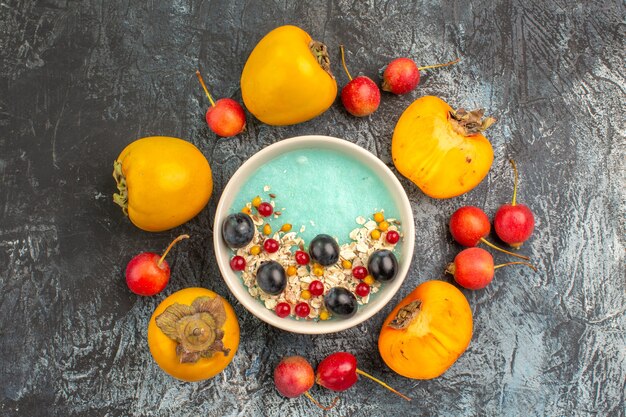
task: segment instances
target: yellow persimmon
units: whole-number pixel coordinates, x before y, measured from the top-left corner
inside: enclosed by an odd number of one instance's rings
[[[241,90],[244,103],[248,110],[262,122],[272,125],[289,125],[304,122],[321,114],[331,106],[337,96],[337,84],[330,70],[330,63],[325,45],[312,39],[308,33],[296,26],[286,25],[273,30],[260,40],[251,53],[243,69],[241,80]]]
[[[187,288],[174,293],[165,299],[155,310],[148,325],[148,343],[151,354],[158,365],[168,374],[178,379],[190,382],[208,379],[220,373],[232,360],[237,350],[240,339],[240,331],[238,321],[234,311],[230,304],[216,293],[205,288]]]
[[[433,280],[421,284],[397,305],[383,323],[378,342],[379,351],[385,363],[397,373],[408,378],[421,379],[430,379],[440,376],[458,359],[468,346],[472,336],[473,322],[470,306],[462,292],[454,286],[444,281]]]
[[[164,231],[180,225],[197,215],[206,205],[211,195],[213,187],[211,168],[203,154],[190,142],[170,137],[157,136],[138,139],[127,146],[114,162],[113,176],[116,181],[119,192],[114,195],[114,200],[128,216],[132,223],[141,229],[148,231]]]
[[[467,192],[477,186],[487,174],[493,161],[493,149],[489,141],[481,133],[496,120],[492,118],[483,118],[483,110],[468,112],[462,109],[455,111],[445,101],[433,96],[425,96],[416,100],[404,111],[395,127],[392,140],[392,159],[398,171],[412,181],[427,195],[434,198],[451,198]]]

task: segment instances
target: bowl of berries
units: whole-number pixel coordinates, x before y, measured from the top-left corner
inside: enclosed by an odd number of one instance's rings
[[[414,223],[411,206],[403,187],[390,169],[374,155],[349,141],[332,137],[311,135],[285,139],[266,147],[248,159],[235,173],[225,187],[217,207],[214,223],[214,243],[217,262],[223,277],[230,290],[245,308],[260,319],[276,327],[296,333],[321,334],[340,331],[354,326],[370,318],[385,306],[399,289],[408,271],[414,248]]]

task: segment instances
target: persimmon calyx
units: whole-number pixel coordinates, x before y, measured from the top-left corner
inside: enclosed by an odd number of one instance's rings
[[[327,48],[325,44],[316,40],[312,40],[309,44],[309,48],[314,56],[321,67],[325,71],[334,79],[334,76],[331,71],[330,66],[330,60]]]
[[[117,160],[113,162],[113,166],[114,164],[113,177],[116,182],[116,185],[119,192],[113,195],[113,201],[122,208],[123,213],[128,217],[128,192],[127,188],[126,179],[122,171],[122,163]]]
[[[157,327],[167,336],[178,343],[176,353],[181,363],[195,363],[201,358],[210,358],[215,352],[221,352],[227,357],[231,349],[225,349],[222,341],[224,334],[222,327],[226,320],[226,311],[220,298],[197,297],[190,306],[177,303],[171,305],[155,319]]]
[[[484,131],[497,121],[492,117],[484,117],[484,109],[479,109],[471,111],[468,111],[463,108],[457,109],[459,110],[449,112],[449,119],[452,124],[454,130],[458,133],[464,136],[469,136]]]
[[[401,330],[406,329],[409,325],[414,319],[421,311],[422,300],[415,300],[403,307],[399,310],[396,316],[388,325],[390,327],[397,330]]]

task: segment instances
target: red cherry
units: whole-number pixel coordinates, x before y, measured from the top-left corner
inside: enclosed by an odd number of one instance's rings
[[[363,371],[357,368],[357,362],[355,356],[347,352],[337,352],[328,356],[320,362],[316,370],[315,378],[315,382],[324,387],[333,391],[344,391],[348,389],[356,383],[358,379],[357,374],[369,378],[410,402],[410,398],[400,393],[382,381]]]
[[[457,283],[467,289],[475,290],[485,288],[493,279],[495,269],[506,266],[519,264],[527,266],[536,271],[534,266],[525,262],[510,262],[494,266],[493,258],[490,253],[481,248],[474,247],[463,250],[455,257],[454,262],[447,266],[446,272],[452,274]]]
[[[264,241],[263,246],[266,252],[270,253],[274,253],[278,251],[280,246],[278,242],[274,239],[269,238]]]
[[[206,113],[206,121],[210,129],[219,136],[226,137],[234,136],[244,131],[246,123],[245,114],[241,105],[235,100],[228,98],[224,98],[220,99],[215,102],[209,93],[205,84],[199,71],[195,72],[211,104]]]
[[[367,283],[362,282],[356,285],[355,292],[358,296],[365,297],[370,293],[370,287]]]
[[[516,203],[518,178],[518,172],[514,161],[511,158],[510,162],[513,168],[514,174],[514,186],[512,203],[501,206],[497,211],[494,218],[494,225],[495,231],[499,238],[514,248],[519,248],[524,242],[530,238],[534,229],[534,216],[531,210],[525,205]]]
[[[282,302],[277,304],[275,308],[275,312],[277,316],[283,318],[289,316],[291,312],[291,307],[289,303],[285,302]]]
[[[497,211],[494,218],[494,225],[495,231],[500,239],[514,248],[519,248],[524,242],[530,238],[534,230],[534,216],[531,210],[526,205],[522,204],[511,205],[505,204],[500,207]]]
[[[232,258],[230,262],[230,266],[232,270],[237,271],[241,271],[245,269],[246,263],[245,259],[241,256],[236,255]]]
[[[365,278],[368,274],[368,271],[366,267],[362,266],[357,266],[352,269],[352,274],[354,278],[361,280]]]
[[[170,243],[165,252],[161,255],[151,252],[145,252],[135,256],[127,265],[125,274],[126,282],[129,288],[133,293],[144,296],[151,296],[160,293],[166,286],[170,277],[170,268],[165,258],[173,246],[182,239],[190,238],[188,235],[180,235]]]
[[[517,254],[503,249],[493,244],[485,239],[491,230],[491,226],[488,218],[484,211],[477,207],[471,206],[463,206],[455,211],[450,218],[449,227],[451,234],[456,242],[464,246],[469,247],[473,247],[477,245],[481,242],[494,249],[513,256],[527,260],[530,259],[526,256]]]
[[[398,243],[400,239],[400,235],[397,231],[393,230],[391,230],[387,232],[386,237],[386,241],[390,244],[394,244]]]
[[[302,318],[307,317],[310,313],[310,309],[309,305],[305,302],[300,302],[302,303],[298,303],[295,307],[295,311],[296,315]]]
[[[458,63],[459,59],[443,64],[439,64],[421,67],[418,67],[412,59],[402,57],[393,60],[387,65],[383,73],[383,78],[382,87],[383,91],[387,91],[397,95],[405,94],[416,88],[420,80],[420,70],[443,67]]]
[[[321,281],[317,280],[313,280],[309,285],[309,290],[312,296],[319,296],[323,294],[324,292],[324,285]]]
[[[416,88],[419,83],[420,77],[419,69],[414,61],[408,58],[397,58],[390,62],[384,70],[383,75],[382,90],[385,91],[391,92],[398,95],[405,94]]]
[[[298,250],[295,254],[295,259],[297,264],[301,265],[305,265],[309,264],[310,260],[310,258],[309,254],[303,251]]]
[[[270,203],[266,202],[261,202],[257,208],[259,215],[266,217],[270,216],[273,212],[273,207]]]
[[[347,75],[350,80],[343,88],[341,92],[341,99],[344,106],[349,113],[358,117],[363,117],[371,114],[377,110],[380,104],[381,95],[378,87],[374,81],[365,76],[359,76],[353,79],[346,68],[343,46],[341,44],[342,63]]]

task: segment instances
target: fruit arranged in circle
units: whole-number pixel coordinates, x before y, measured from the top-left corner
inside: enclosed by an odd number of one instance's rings
[[[273,295],[280,294],[285,288],[287,284],[286,274],[282,265],[275,261],[266,261],[257,269],[256,276],[256,280],[259,287],[268,294]]]
[[[344,49],[342,44],[340,47],[343,67],[350,81],[342,88],[341,95],[341,100],[346,110],[353,116],[362,117],[370,115],[377,110],[380,104],[381,95],[378,86],[373,80],[366,76],[359,76],[353,79],[349,72],[345,63]]]
[[[224,98],[220,99],[215,102],[209,92],[199,71],[196,71],[196,75],[211,105],[206,112],[206,121],[210,129],[219,136],[226,137],[234,136],[244,131],[246,124],[245,114],[241,105],[236,101],[230,98]]]
[[[378,281],[389,281],[396,277],[398,269],[398,262],[393,252],[385,249],[376,251],[370,255],[367,268],[371,276]]]
[[[496,233],[500,239],[514,248],[519,248],[524,242],[530,238],[534,229],[534,216],[529,207],[523,204],[517,204],[516,199],[517,195],[518,173],[515,163],[511,158],[510,162],[514,171],[514,186],[512,203],[503,205],[497,210],[494,219],[494,228]]]
[[[159,293],[165,288],[169,281],[170,275],[170,268],[168,263],[165,258],[174,245],[181,240],[189,238],[187,234],[179,236],[170,243],[162,255],[151,252],[144,252],[133,257],[127,265],[125,274],[126,282],[129,288],[133,293],[144,296],[151,296]]]
[[[211,195],[213,187],[211,168],[206,158],[192,143],[172,137],[154,136],[137,140],[128,145],[120,154],[114,162],[113,176],[117,184],[118,192],[113,197],[114,202],[119,205],[134,225],[143,230],[155,232],[167,230],[183,224],[197,215],[206,205]]]
[[[333,314],[345,318],[353,316],[357,311],[357,301],[355,295],[347,289],[342,287],[335,287],[330,289],[324,298],[325,307]]]
[[[239,346],[240,332],[237,317],[230,304],[214,292],[203,288],[187,288],[174,293],[161,302],[152,315],[149,323],[147,336],[150,352],[156,362],[165,372],[178,379],[190,382],[208,379],[222,371],[232,360]]]
[[[421,379],[430,379],[440,376],[456,361],[467,348],[471,340],[473,327],[472,311],[467,300],[461,291],[453,285],[444,281],[432,280],[421,284],[398,304],[385,320],[381,330],[378,342],[379,351],[384,362],[395,372],[408,378]]]
[[[318,234],[311,242],[309,246],[309,252],[311,259],[323,266],[329,266],[338,262],[340,249],[338,243],[330,236],[326,234]]]
[[[413,182],[427,195],[434,198],[451,198],[467,192],[477,186],[489,172],[493,159],[493,147],[481,133],[496,121],[492,118],[483,118],[483,110],[478,110],[469,112],[463,109],[453,110],[445,101],[433,96],[424,96],[413,102],[402,114],[395,127],[392,140],[392,159],[399,172]]]
[[[227,245],[233,249],[244,247],[252,241],[255,231],[255,226],[250,216],[240,212],[231,214],[226,217],[222,226],[222,235]]]
[[[337,84],[330,70],[330,62],[325,45],[312,39],[310,35],[296,26],[286,25],[277,28],[268,33],[255,47],[246,61],[241,77],[241,92],[244,103],[248,110],[262,122],[272,125],[289,125],[303,122],[312,119],[327,110],[333,103],[337,94]]]

